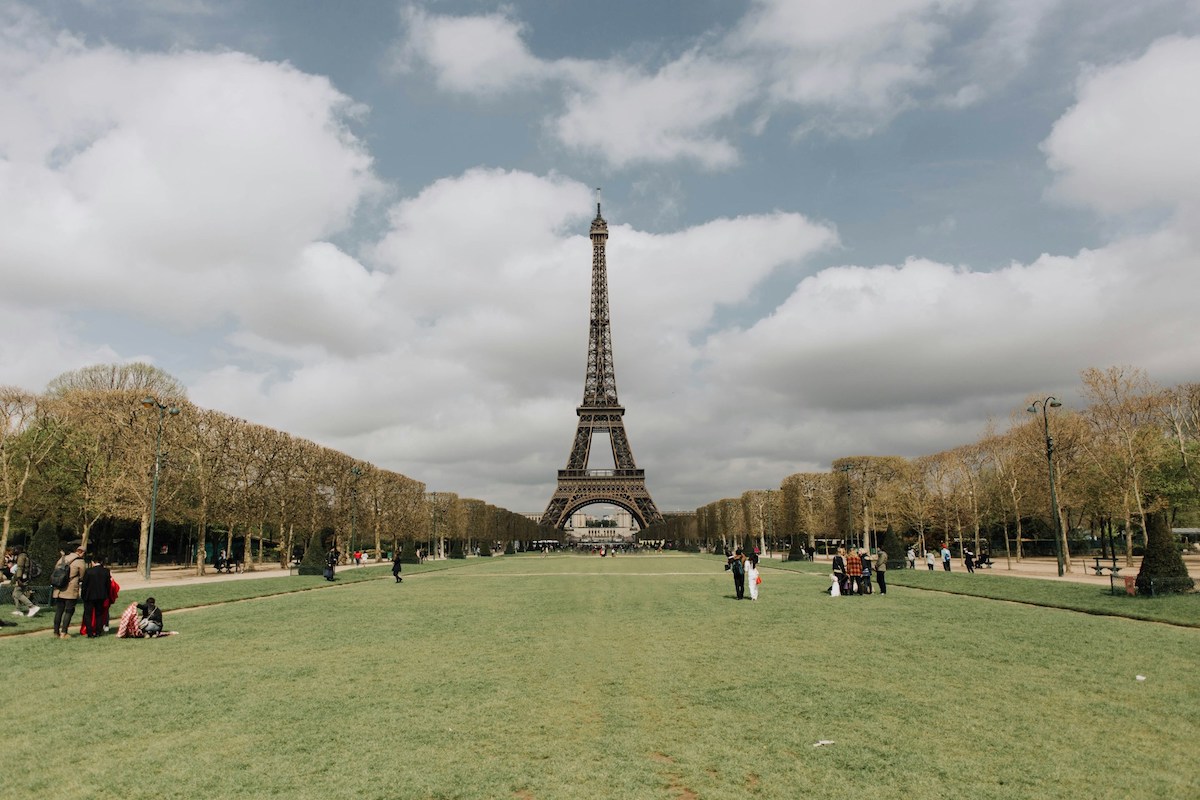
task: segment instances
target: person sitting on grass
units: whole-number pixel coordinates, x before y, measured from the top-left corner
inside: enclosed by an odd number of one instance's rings
[[[136,608],[143,615],[138,623],[138,628],[144,636],[151,637],[159,636],[163,630],[163,618],[161,609],[156,604],[155,597],[148,597],[144,604],[136,604]]]

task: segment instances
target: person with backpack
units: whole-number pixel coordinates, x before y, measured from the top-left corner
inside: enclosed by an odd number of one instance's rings
[[[55,607],[54,626],[54,633],[57,638],[64,639],[70,638],[69,631],[72,617],[81,592],[81,584],[86,565],[84,557],[84,548],[81,542],[70,546],[71,552],[64,550],[51,575],[52,595]]]
[[[14,559],[12,567],[12,598],[16,609],[13,613],[14,616],[23,616],[33,617],[40,611],[40,607],[33,603],[27,594],[30,581],[41,573],[21,545],[13,548]]]

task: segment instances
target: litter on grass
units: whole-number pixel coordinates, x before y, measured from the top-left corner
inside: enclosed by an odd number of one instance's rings
[[[836,744],[833,740],[820,740],[813,744],[813,747],[818,747]]]

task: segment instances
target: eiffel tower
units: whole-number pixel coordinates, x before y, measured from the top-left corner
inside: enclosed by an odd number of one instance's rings
[[[621,507],[632,514],[642,530],[664,521],[647,490],[643,470],[637,468],[626,434],[622,418],[625,410],[618,401],[612,348],[605,251],[608,231],[597,196],[597,214],[590,227],[593,255],[588,361],[583,401],[577,409],[579,421],[566,469],[558,471],[557,488],[541,519],[541,525],[562,530],[574,512],[585,506],[597,503],[607,503]],[[612,448],[614,469],[587,469],[594,433],[607,432]]]

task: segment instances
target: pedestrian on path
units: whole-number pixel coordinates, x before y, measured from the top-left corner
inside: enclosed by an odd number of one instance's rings
[[[32,617],[36,615],[40,609],[27,595],[30,580],[32,579],[30,558],[21,545],[13,548],[14,559],[12,563],[12,598],[16,609],[13,613],[14,616],[25,616]]]
[[[392,565],[392,572],[396,583],[402,582],[402,578],[400,574],[402,566],[401,558],[401,554],[398,549],[395,555]]]
[[[929,571],[935,571],[935,557],[933,551],[926,550],[926,560],[927,566]]]
[[[951,571],[951,554],[947,543],[942,543],[941,554],[944,571],[949,572]]]

